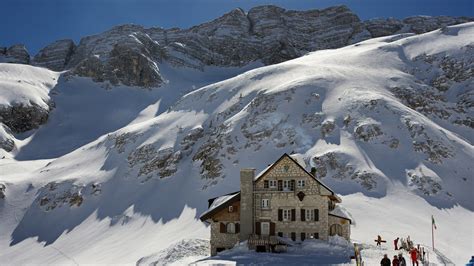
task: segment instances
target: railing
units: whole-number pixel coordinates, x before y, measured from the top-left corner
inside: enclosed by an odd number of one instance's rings
[[[278,239],[276,236],[258,235],[252,234],[254,235],[250,235],[248,241],[248,245],[249,249],[255,249],[256,246],[260,246],[275,245],[279,243]]]

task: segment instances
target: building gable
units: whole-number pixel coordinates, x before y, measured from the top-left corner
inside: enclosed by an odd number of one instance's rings
[[[228,210],[229,206],[236,206],[237,220],[239,219],[240,207],[240,191],[215,198],[209,200],[210,205],[208,210],[201,215],[200,220],[205,221],[209,219],[216,219],[216,217],[222,218],[222,214],[225,212],[229,212]]]
[[[307,171],[293,158],[286,153],[282,156],[274,163],[257,176],[255,181],[256,187],[263,187],[263,182],[274,179],[304,179],[308,183],[316,182],[320,188],[319,190],[321,195],[334,195],[334,192],[317,179]]]

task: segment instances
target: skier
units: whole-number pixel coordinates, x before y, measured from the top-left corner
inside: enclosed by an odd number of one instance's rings
[[[380,235],[378,235],[377,238],[376,243],[377,241],[377,246],[381,246],[382,239]]]
[[[392,260],[392,266],[400,266],[399,260],[397,256],[398,255],[394,255],[393,259]]]
[[[402,253],[399,253],[398,258],[399,262],[399,266],[407,266],[405,258],[402,256]]]
[[[381,261],[380,265],[383,266],[391,266],[391,262],[387,255],[388,254],[384,254],[384,256],[382,260]]]
[[[412,262],[412,266],[419,265],[417,257],[417,253],[418,253],[416,249],[414,248],[413,247],[410,251],[410,254]]]
[[[398,245],[399,237],[398,237],[394,240],[394,244],[395,250],[398,250]]]

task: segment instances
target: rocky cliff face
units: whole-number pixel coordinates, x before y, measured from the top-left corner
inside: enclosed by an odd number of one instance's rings
[[[311,51],[343,47],[349,44],[371,38],[401,33],[424,33],[439,28],[473,20],[472,18],[434,17],[419,16],[402,19],[375,19],[363,22],[351,10],[344,6],[331,7],[321,10],[298,11],[288,10],[275,6],[260,6],[251,9],[246,13],[240,9],[236,9],[212,21],[186,29],[145,28],[135,25],[126,25],[115,27],[104,33],[83,38],[77,46],[70,40],[57,41],[41,50],[34,60],[34,64],[58,71],[72,69],[71,73],[92,78],[96,81],[144,87],[156,87],[162,85],[164,78],[160,73],[158,65],[164,61],[176,66],[183,66],[201,69],[205,66],[240,66],[259,60],[268,65],[299,57]],[[24,54],[17,50],[15,58],[22,58],[22,62],[28,62]]]
[[[102,82],[107,81],[114,85],[121,83],[128,86],[155,87],[159,86],[163,81],[157,64],[162,60],[164,51],[162,47],[148,35],[144,33],[142,27],[133,25],[122,25],[114,28],[100,35],[86,37],[82,39],[68,65],[72,70],[72,74],[76,74],[82,76],[92,77],[95,81]]]
[[[56,71],[60,71],[65,69],[70,60],[70,59],[73,54],[76,47],[73,41],[69,39],[64,40],[59,40],[53,43],[48,45],[39,51],[39,53],[34,57],[33,64],[38,66],[45,67],[52,70]]]
[[[4,47],[0,47],[0,63],[4,62],[5,63],[10,63],[29,64],[30,62],[30,56],[25,46],[21,44],[17,44],[9,47],[10,48]]]

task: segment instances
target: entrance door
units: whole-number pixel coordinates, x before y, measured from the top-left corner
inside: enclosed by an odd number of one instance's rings
[[[264,235],[269,235],[270,233],[270,223],[268,222],[261,222],[261,234]]]

